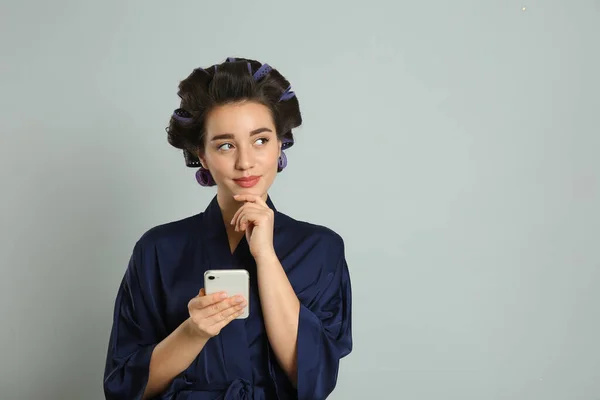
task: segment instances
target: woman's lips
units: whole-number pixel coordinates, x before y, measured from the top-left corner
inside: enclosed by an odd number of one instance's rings
[[[234,180],[238,186],[245,188],[249,188],[254,186],[259,182],[260,178],[260,176],[248,176],[250,177],[246,177],[235,179]]]

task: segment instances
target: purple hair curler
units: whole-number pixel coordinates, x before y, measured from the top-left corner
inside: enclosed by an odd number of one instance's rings
[[[255,81],[258,81],[268,74],[272,69],[269,65],[265,63],[254,73],[253,77]]]
[[[195,175],[197,181],[200,185],[205,187],[214,186],[216,183],[210,172],[206,169],[202,167],[197,170]]]
[[[172,117],[176,120],[182,123],[189,123],[191,122],[193,118],[191,114],[187,111],[181,108],[177,108],[173,113]]]
[[[277,171],[280,172],[287,166],[287,159],[286,155],[282,150],[281,155],[278,160],[278,167]]]
[[[295,95],[296,94],[292,91],[291,90],[291,85],[290,85],[281,96],[279,100],[280,102],[282,101],[286,101],[294,97]]]

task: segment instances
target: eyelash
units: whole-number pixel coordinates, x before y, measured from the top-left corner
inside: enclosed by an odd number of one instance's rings
[[[223,149],[222,147],[226,145],[233,145],[230,143],[224,143],[222,144],[217,146],[217,149],[220,150],[225,151],[229,149]],[[264,141],[263,145],[269,142],[269,138],[264,137],[256,139],[256,141],[262,140]]]

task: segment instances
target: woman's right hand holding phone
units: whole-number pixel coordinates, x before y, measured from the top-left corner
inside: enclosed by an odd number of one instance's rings
[[[204,289],[201,289],[198,296],[189,301],[188,305],[189,317],[189,322],[195,335],[205,340],[218,335],[225,326],[242,314],[247,303],[241,296],[228,297],[227,294],[222,292],[206,295]]]

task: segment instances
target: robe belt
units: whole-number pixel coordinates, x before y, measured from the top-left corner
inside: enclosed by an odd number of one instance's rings
[[[266,398],[266,393],[264,388],[259,386],[253,387],[251,383],[244,379],[239,378],[227,383],[228,382],[220,383],[202,384],[186,381],[182,387],[176,389],[175,399],[180,400],[192,400],[201,394],[213,394],[217,392],[225,392],[223,397],[219,397],[219,399],[226,400],[261,400]]]

